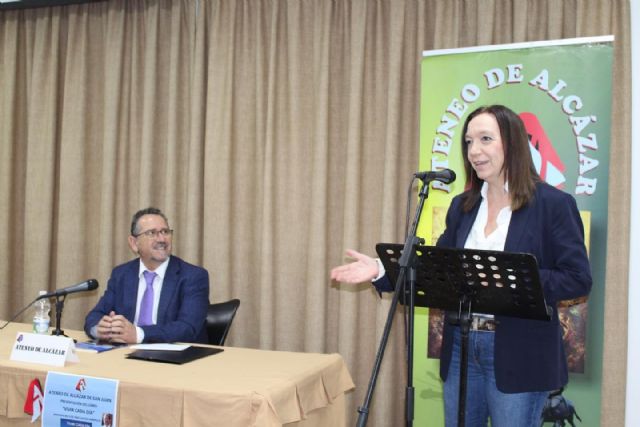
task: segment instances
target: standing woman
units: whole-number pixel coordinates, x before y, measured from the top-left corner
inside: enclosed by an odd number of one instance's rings
[[[469,190],[453,199],[447,214],[445,231],[438,240],[437,246],[445,247],[532,253],[536,258],[546,303],[554,309],[551,322],[474,313],[469,339],[469,356],[465,426],[487,426],[490,418],[492,427],[538,427],[548,393],[568,384],[568,372],[562,339],[562,332],[556,307],[559,301],[581,297],[589,293],[592,281],[584,240],[583,227],[574,197],[541,181],[532,163],[527,134],[523,122],[515,112],[501,105],[479,107],[466,118],[462,135],[462,151]],[[458,326],[444,324],[440,371],[444,386],[445,422],[447,427],[457,426],[461,334]],[[334,268],[331,273],[331,279],[351,283],[373,280],[378,291],[393,291],[393,286],[386,276],[380,262],[350,249],[346,254],[355,258],[355,262]]]

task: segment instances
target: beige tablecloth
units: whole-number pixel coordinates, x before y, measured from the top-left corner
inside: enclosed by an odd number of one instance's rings
[[[22,412],[28,385],[36,376],[44,386],[47,371],[115,379],[120,381],[118,395],[117,418],[119,426],[162,426],[179,427],[214,426],[237,427],[257,426],[344,426],[346,421],[344,393],[355,387],[341,355],[268,351],[227,347],[221,353],[181,365],[177,365],[127,359],[125,355],[133,350],[126,348],[120,348],[101,353],[78,352],[79,363],[69,363],[63,368],[9,361],[17,332],[28,332],[31,325],[13,324],[0,331],[0,426],[30,426],[30,417]],[[80,340],[87,339],[82,332],[66,330],[67,334]]]

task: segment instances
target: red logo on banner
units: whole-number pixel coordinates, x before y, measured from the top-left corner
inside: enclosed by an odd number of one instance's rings
[[[542,180],[558,188],[563,188],[566,180],[564,175],[565,167],[559,156],[554,148],[543,127],[534,113],[524,112],[519,114],[524,123],[529,137],[530,150],[535,168]]]

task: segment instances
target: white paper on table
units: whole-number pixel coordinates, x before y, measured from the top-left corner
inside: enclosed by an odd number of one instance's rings
[[[130,346],[131,349],[138,350],[152,350],[173,351],[182,351],[191,346],[187,344],[181,344],[159,343],[155,343],[153,344],[139,344]]]

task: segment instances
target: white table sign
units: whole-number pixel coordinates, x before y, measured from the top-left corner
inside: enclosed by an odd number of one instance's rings
[[[43,364],[53,366],[63,367],[66,361],[73,362],[78,362],[77,354],[75,356],[73,340],[67,337],[19,332],[16,336],[11,355],[10,360],[23,362]]]

